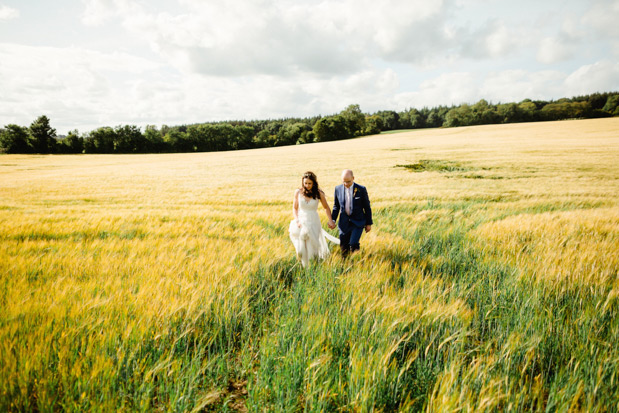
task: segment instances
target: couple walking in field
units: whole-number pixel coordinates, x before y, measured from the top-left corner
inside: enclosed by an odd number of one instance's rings
[[[325,194],[319,187],[316,175],[309,171],[303,174],[301,187],[295,191],[293,202],[293,218],[289,228],[290,237],[299,258],[304,266],[308,265],[310,258],[325,259],[330,252],[327,244],[327,240],[340,245],[341,252],[344,257],[359,250],[360,246],[359,242],[363,231],[369,232],[373,224],[370,203],[367,191],[365,187],[354,182],[354,175],[352,170],[348,169],[342,172],[342,184],[335,188],[333,208],[330,210]],[[318,204],[323,205],[328,221],[329,228],[334,229],[338,218],[339,239],[333,237],[322,229],[318,211]]]

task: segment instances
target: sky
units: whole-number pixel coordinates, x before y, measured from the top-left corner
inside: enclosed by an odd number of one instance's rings
[[[476,0],[247,0],[0,0],[0,127],[12,123],[27,126],[40,115],[47,115],[60,135],[76,129],[83,133],[102,126],[133,125],[177,125],[213,121],[330,115],[357,103],[365,113],[477,102],[481,98],[493,103],[517,102],[527,98],[548,100],[619,89],[619,0],[530,0],[510,1]]]

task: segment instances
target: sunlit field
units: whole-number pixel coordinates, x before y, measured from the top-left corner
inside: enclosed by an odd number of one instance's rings
[[[148,155],[0,156],[0,411],[100,410],[231,411],[394,411],[558,411],[619,411],[619,118],[407,131],[344,141],[234,152]],[[303,172],[313,170],[330,203],[343,168],[353,168],[357,182],[368,188],[375,219],[373,230],[361,238],[362,253],[342,261],[335,245],[328,261],[301,268],[287,234],[293,194]]]

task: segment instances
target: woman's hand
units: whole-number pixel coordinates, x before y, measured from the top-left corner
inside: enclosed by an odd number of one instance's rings
[[[297,218],[296,223],[299,229],[300,228],[302,227],[302,225],[298,219]]]
[[[328,227],[331,229],[334,229],[336,226],[335,222],[331,219],[328,223]]]

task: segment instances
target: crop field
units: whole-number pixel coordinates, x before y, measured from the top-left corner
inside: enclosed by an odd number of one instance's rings
[[[619,401],[619,118],[408,131],[334,142],[221,153],[130,155],[0,155],[0,411],[369,411],[618,411]],[[330,204],[343,168],[353,168],[356,182],[368,188],[376,225],[361,240],[362,253],[342,260],[335,245],[329,258],[304,269],[297,262],[287,231],[294,191],[306,169],[315,172]]]

